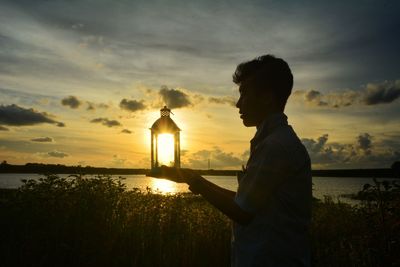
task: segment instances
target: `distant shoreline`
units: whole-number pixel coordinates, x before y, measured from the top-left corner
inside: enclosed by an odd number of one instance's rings
[[[88,166],[84,167],[80,166],[69,166],[57,164],[28,163],[24,165],[18,165],[4,164],[0,164],[0,173],[30,173],[45,174],[49,173],[64,174],[98,174],[121,175],[135,175],[146,174],[151,170],[143,168],[134,169],[130,168],[115,168],[93,167]],[[362,177],[369,178],[367,177],[386,178],[399,178],[391,168],[380,168],[376,169],[344,169],[322,170],[312,170],[312,177]],[[211,169],[209,170],[197,170],[201,175],[220,176],[236,176],[239,170],[217,170]]]

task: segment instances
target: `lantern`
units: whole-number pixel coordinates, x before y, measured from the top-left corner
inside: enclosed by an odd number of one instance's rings
[[[164,106],[160,111],[160,118],[155,121],[150,129],[151,131],[151,168],[153,169],[162,165],[171,166],[175,167],[180,168],[180,131],[181,131],[174,121],[170,118],[171,110]]]

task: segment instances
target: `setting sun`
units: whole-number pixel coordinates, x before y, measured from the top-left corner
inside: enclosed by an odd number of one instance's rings
[[[171,134],[160,134],[157,141],[158,143],[158,155],[159,163],[160,165],[173,166],[174,162],[174,136]]]

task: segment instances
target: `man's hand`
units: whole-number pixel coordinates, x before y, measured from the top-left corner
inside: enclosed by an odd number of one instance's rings
[[[196,172],[194,170],[182,168],[168,167],[164,165],[163,166],[156,168],[152,169],[149,174],[150,176],[158,178],[163,178],[179,183],[185,183],[192,184],[196,180],[200,178],[200,175]]]

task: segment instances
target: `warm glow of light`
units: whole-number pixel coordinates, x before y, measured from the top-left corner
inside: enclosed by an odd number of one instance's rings
[[[177,184],[174,182],[165,179],[161,179],[154,178],[152,181],[151,188],[152,188],[159,192],[163,194],[173,194],[177,192],[178,191]]]
[[[159,165],[173,166],[174,162],[174,136],[171,134],[162,134],[158,135],[158,157]]]

